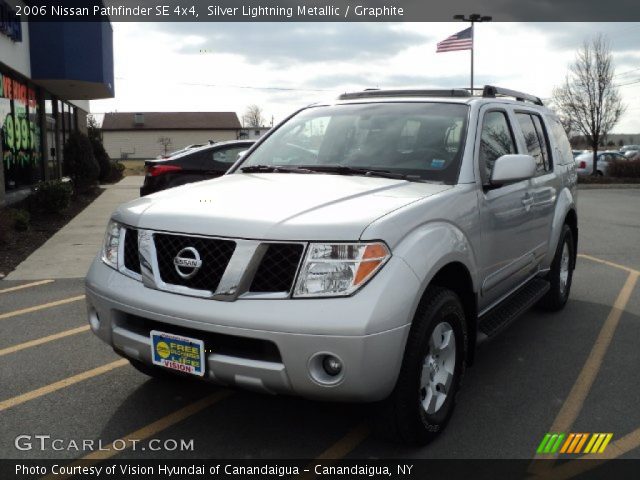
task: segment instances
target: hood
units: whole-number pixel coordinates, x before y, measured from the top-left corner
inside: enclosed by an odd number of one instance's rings
[[[415,201],[451,188],[447,185],[411,182],[401,180],[347,175],[268,173],[264,174],[233,174],[168,190],[122,205],[113,216],[116,220],[141,228],[216,236],[271,240],[357,240],[366,226],[378,218]]]

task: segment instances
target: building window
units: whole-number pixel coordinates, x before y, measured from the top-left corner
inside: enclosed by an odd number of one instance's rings
[[[0,155],[2,159],[6,189],[12,189],[33,184],[42,179],[42,171],[40,132],[40,112],[35,88],[22,81],[0,71]]]

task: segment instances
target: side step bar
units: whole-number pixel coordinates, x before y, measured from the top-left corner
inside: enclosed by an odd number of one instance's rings
[[[547,280],[540,278],[534,278],[528,282],[501,303],[479,318],[479,336],[479,340],[487,339],[485,337],[492,337],[507,326],[511,322],[527,311],[534,305],[547,293],[550,288],[550,284]]]

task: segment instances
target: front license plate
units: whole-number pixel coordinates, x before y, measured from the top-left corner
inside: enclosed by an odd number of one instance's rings
[[[204,344],[202,340],[172,334],[153,330],[150,334],[151,338],[152,360],[154,364],[178,371],[199,376],[204,376],[205,355]]]

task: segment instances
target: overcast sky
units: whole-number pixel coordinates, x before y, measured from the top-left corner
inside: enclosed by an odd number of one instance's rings
[[[467,26],[459,23],[217,23],[113,23],[116,98],[91,102],[92,112],[127,111],[236,111],[240,118],[247,105],[255,103],[262,107],[267,124],[277,122],[301,106],[335,96],[345,91],[374,87],[464,87],[469,85],[470,51],[435,53],[437,42]],[[476,25],[475,85],[494,84],[528,92],[544,98],[550,97],[553,88],[562,82],[577,49],[586,37],[603,32],[610,41],[616,68],[616,79],[628,110],[614,131],[620,133],[640,133],[640,23],[487,23]]]

